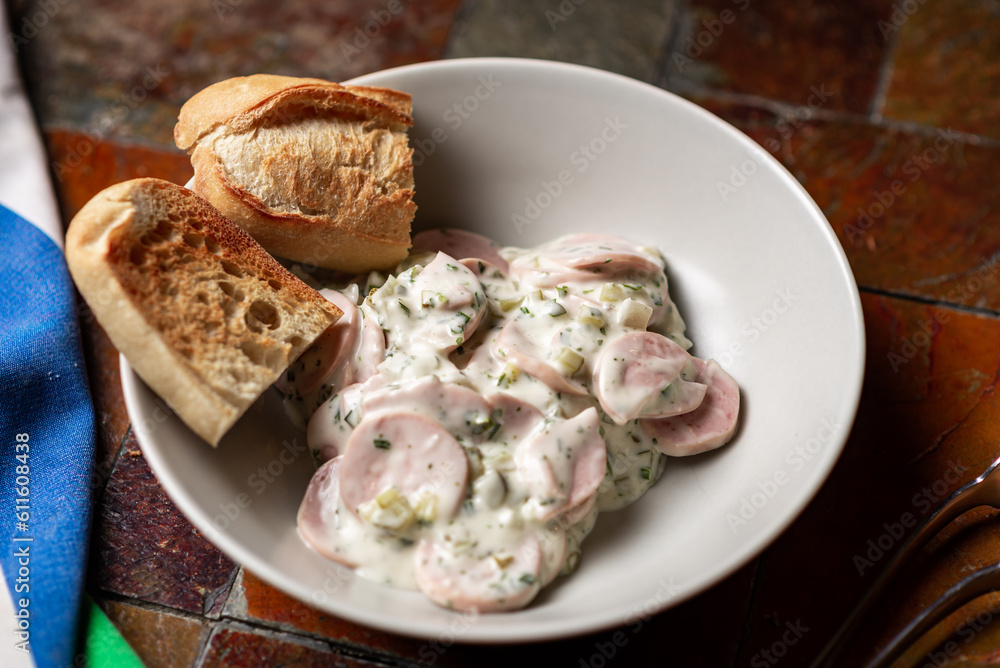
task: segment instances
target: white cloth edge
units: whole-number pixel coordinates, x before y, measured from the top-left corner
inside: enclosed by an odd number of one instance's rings
[[[40,229],[63,250],[63,233],[60,215],[50,177],[47,154],[21,81],[14,54],[10,47],[11,40],[7,39],[8,44],[0,50],[0,203]],[[0,10],[0,35],[11,35],[6,14]]]
[[[53,240],[59,248],[63,249],[63,235],[61,222],[48,169],[47,155],[16,66],[16,57],[10,47],[10,39],[7,46],[0,47],[0,203],[37,227]],[[11,592],[0,568],[0,620],[8,620],[0,623],[0,666],[7,668],[36,668],[32,654],[17,649],[17,624]],[[0,35],[10,35],[6,11],[0,11]],[[33,624],[44,623],[43,620],[32,620]],[[11,544],[0,549],[14,549]]]

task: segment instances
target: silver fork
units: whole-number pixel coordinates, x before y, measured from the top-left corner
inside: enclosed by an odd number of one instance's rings
[[[917,552],[945,526],[970,509],[982,505],[1000,508],[1000,457],[979,476],[956,491],[940,504],[915,531],[890,561],[813,663],[810,668],[832,668],[862,619],[889,582],[898,572],[906,561]],[[981,595],[1000,588],[1000,563],[982,569],[964,579],[946,592],[900,632],[867,664],[867,668],[882,668],[891,664],[909,646],[925,632],[946,616],[966,603]]]

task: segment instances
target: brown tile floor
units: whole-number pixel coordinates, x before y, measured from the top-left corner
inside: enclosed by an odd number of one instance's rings
[[[443,645],[392,636],[323,614],[278,592],[223,557],[190,526],[164,495],[127,429],[114,350],[83,308],[85,347],[101,430],[94,481],[97,497],[89,588],[149,666],[364,665],[629,665],[746,666],[803,665],[815,654],[897,545],[892,528],[906,516],[923,517],[934,501],[972,477],[998,453],[1000,404],[995,391],[1000,358],[1000,9],[990,0],[700,0],[660,2],[440,0],[407,4],[399,20],[362,34],[385,0],[328,3],[252,0],[62,4],[11,0],[14,38],[48,144],[64,215],[68,218],[100,188],[134,176],[158,176],[182,183],[191,175],[190,163],[172,147],[171,132],[179,105],[196,90],[226,76],[262,71],[341,78],[408,62],[469,55],[524,55],[583,63],[641,78],[687,96],[742,129],[787,166],[822,207],[845,249],[862,290],[869,359],[861,408],[850,442],[829,481],[797,522],[755,560],[704,594],[641,624],[569,640],[522,647],[482,648]],[[1000,525],[993,511],[977,510],[944,531],[894,585],[856,646],[857,661],[960,576],[1000,558]],[[992,595],[965,607],[915,645],[898,665],[985,666],[1000,663],[1000,597]]]

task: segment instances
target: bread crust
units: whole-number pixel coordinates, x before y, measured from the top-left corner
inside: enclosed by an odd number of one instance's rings
[[[286,110],[299,104],[334,113],[363,116],[402,128],[412,126],[411,96],[402,92],[380,87],[343,85],[318,79],[264,74],[226,79],[207,87],[188,100],[182,107],[174,131],[175,143],[181,150],[190,151],[201,138],[222,124],[237,132],[245,131],[259,125],[270,117],[293,120],[295,116]]]
[[[190,190],[158,179],[136,179],[107,188],[89,201],[73,219],[66,234],[66,257],[73,280],[108,336],[136,372],[196,434],[214,446],[247,409],[316,338],[340,317],[341,311],[278,264],[261,246]]]
[[[379,87],[347,86],[320,80],[267,75],[255,75],[221,81],[195,95],[182,107],[175,133],[177,146],[191,153],[195,174],[194,189],[274,254],[312,265],[355,273],[392,267],[406,256],[410,243],[410,225],[417,206],[413,203],[412,150],[405,146],[405,130],[412,125],[410,95]],[[365,167],[346,165],[328,186],[343,193],[337,206],[332,205],[328,194],[320,210],[282,209],[265,202],[262,195],[241,183],[237,172],[243,169],[223,160],[214,147],[214,139],[239,135],[252,142],[261,128],[290,127],[301,120],[315,118],[349,123],[360,134],[381,131],[383,142],[401,142],[406,151],[397,151],[387,159],[391,178],[377,178],[369,164],[378,159],[369,153]],[[263,164],[253,168],[275,173],[283,188],[281,195],[291,202],[317,200],[318,187],[295,173],[303,168],[300,156],[271,147]],[[333,161],[363,149],[356,145],[335,145],[323,155]]]

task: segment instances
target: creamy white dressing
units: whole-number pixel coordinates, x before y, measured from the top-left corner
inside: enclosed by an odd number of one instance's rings
[[[696,410],[707,393],[688,354],[683,321],[670,298],[662,255],[652,249],[604,235],[572,235],[534,249],[500,248],[468,232],[455,239],[434,231],[437,246],[468,253],[462,257],[417,250],[388,278],[375,274],[340,289],[356,312],[346,307],[342,333],[304,359],[307,366],[328,368],[328,380],[317,384],[302,365],[293,367],[281,386],[300,424],[308,418],[308,443],[321,463],[338,456],[339,493],[327,491],[335,469],[324,471],[324,494],[311,489],[300,513],[300,531],[321,553],[356,568],[362,576],[399,587],[419,588],[438,604],[458,609],[501,610],[523,607],[557,574],[572,572],[580,558],[580,547],[600,512],[621,508],[640,498],[661,475],[665,459],[654,431],[642,423]],[[436,437],[433,459],[422,444]],[[323,355],[338,356],[332,367]],[[364,500],[349,507],[344,498]],[[394,420],[407,423],[393,431]]]

